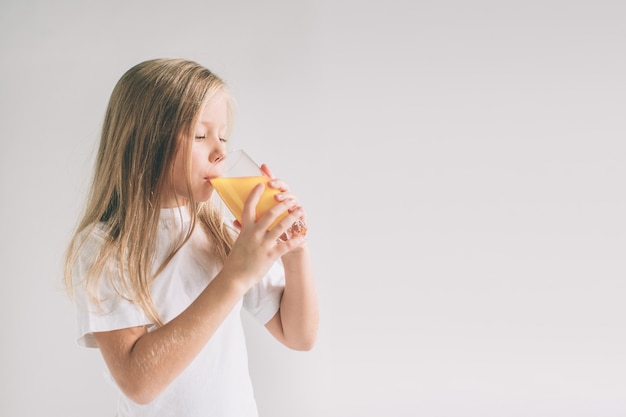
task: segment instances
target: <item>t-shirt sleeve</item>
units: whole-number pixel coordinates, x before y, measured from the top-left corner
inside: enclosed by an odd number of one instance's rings
[[[101,247],[104,242],[104,237],[96,230],[89,234],[81,248],[73,269],[74,291],[77,316],[78,344],[87,347],[98,347],[93,333],[153,324],[140,308],[126,298],[121,296],[112,285],[111,280],[116,278],[103,273],[98,282],[98,297],[100,301],[99,305],[88,296],[84,282],[87,272],[94,262]],[[115,272],[116,268],[112,268],[107,270]]]
[[[277,260],[263,279],[249,290],[244,296],[243,301],[243,307],[262,324],[265,324],[278,312],[285,284],[285,278],[283,265]]]

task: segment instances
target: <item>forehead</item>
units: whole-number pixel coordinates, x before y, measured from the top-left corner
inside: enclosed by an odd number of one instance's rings
[[[226,123],[228,119],[229,107],[229,101],[228,96],[224,93],[218,93],[209,99],[203,106],[199,115],[198,122],[204,124],[209,123],[213,124],[217,123],[218,124]]]

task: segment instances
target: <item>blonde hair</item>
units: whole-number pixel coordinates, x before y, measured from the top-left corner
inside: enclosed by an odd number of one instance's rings
[[[150,294],[150,285],[184,243],[188,240],[194,227],[200,222],[214,242],[219,256],[224,260],[230,251],[233,239],[224,225],[221,212],[209,202],[186,201],[191,217],[191,228],[171,250],[164,263],[153,272],[156,235],[160,211],[161,195],[171,192],[171,171],[176,150],[179,145],[186,154],[186,172],[189,172],[190,148],[186,142],[193,139],[193,130],[204,105],[218,94],[225,94],[229,103],[229,134],[232,126],[232,102],[224,82],[212,72],[193,61],[178,59],[157,59],[142,62],[131,68],[120,78],[111,95],[105,117],[90,191],[83,216],[67,249],[65,267],[65,283],[69,293],[73,296],[74,284],[73,269],[85,235],[98,226],[106,232],[105,242],[83,281],[91,302],[100,305],[101,300],[98,291],[102,277],[106,276],[117,293],[137,304],[156,325],[163,325]],[[113,273],[102,274],[115,264]],[[189,177],[187,187],[191,190]]]

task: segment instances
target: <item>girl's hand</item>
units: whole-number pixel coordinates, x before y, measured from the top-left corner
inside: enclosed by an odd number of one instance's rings
[[[280,201],[292,199],[293,203],[293,207],[289,209],[290,211],[296,208],[303,208],[297,205],[299,200],[294,194],[290,192],[288,185],[283,181],[274,177],[269,168],[266,164],[262,164],[260,168],[271,180],[267,184],[272,188],[280,190],[281,192],[275,195],[276,201]],[[306,217],[303,209],[300,218],[306,225]]]
[[[267,273],[274,262],[288,252],[304,244],[305,238],[301,237],[278,243],[278,239],[285,230],[298,219],[304,217],[304,210],[296,205],[295,199],[288,193],[286,185],[281,181],[277,181],[278,188],[286,192],[280,194],[286,195],[275,206],[268,210],[264,216],[256,221],[256,207],[264,188],[264,184],[259,184],[254,188],[244,204],[241,223],[236,221],[235,225],[239,228],[240,232],[224,265],[224,270],[237,277],[248,286],[254,285]],[[290,211],[288,215],[279,222],[270,230],[268,229],[277,217],[286,211]]]

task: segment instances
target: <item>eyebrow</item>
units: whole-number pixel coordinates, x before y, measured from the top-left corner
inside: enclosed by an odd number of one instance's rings
[[[216,126],[214,123],[200,120],[198,124],[202,125],[207,128],[212,128],[216,130],[219,136],[224,136],[228,134],[228,124],[224,124],[223,126]]]
[[[199,123],[205,126],[215,126],[215,123],[207,121],[200,120]],[[227,127],[227,125],[225,123],[224,126],[219,126],[220,128],[223,127]]]

